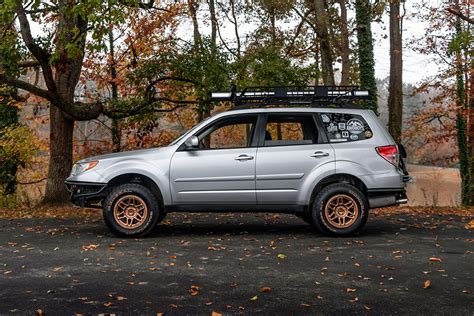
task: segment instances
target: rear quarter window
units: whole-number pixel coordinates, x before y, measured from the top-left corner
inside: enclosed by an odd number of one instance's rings
[[[350,142],[368,139],[372,138],[373,133],[370,127],[361,115],[344,113],[319,113],[320,117],[326,133],[330,142]]]

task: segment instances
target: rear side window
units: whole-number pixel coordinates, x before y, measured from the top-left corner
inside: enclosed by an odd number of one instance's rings
[[[320,117],[330,142],[348,142],[369,139],[374,135],[370,127],[361,115],[342,113],[320,113]]]
[[[313,144],[318,142],[318,137],[314,119],[312,115],[283,115],[268,115],[265,132],[265,140],[264,145],[267,146],[303,145],[308,144]]]

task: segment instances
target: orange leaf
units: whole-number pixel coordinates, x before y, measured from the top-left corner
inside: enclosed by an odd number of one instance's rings
[[[212,316],[222,316],[222,314],[218,312],[213,311],[212,314]]]
[[[266,293],[271,291],[271,288],[269,287],[263,287],[258,290],[262,293]]]
[[[429,261],[437,262],[441,262],[442,260],[439,258],[435,257],[431,257],[430,256]]]
[[[429,288],[431,284],[430,280],[426,280],[423,285],[424,290],[425,289]]]

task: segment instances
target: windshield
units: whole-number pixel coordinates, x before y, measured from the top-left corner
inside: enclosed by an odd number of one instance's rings
[[[194,130],[208,121],[211,117],[208,117],[206,118],[192,128],[186,131],[180,136],[170,143],[168,146],[172,146],[174,145],[186,137]]]

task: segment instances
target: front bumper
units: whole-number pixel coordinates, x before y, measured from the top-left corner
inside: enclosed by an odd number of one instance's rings
[[[65,182],[66,188],[69,194],[71,202],[76,205],[82,207],[86,207],[101,208],[100,203],[106,196],[107,183],[84,182],[74,181],[70,181],[66,180]]]

